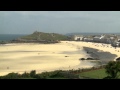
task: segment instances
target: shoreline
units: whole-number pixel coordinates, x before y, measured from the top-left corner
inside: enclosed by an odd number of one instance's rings
[[[23,72],[25,71],[38,70],[38,72],[58,70],[60,69],[65,70],[75,69],[82,68],[88,68],[93,66],[95,64],[91,64],[90,62],[83,61],[83,62],[79,60],[79,58],[84,57],[88,56],[87,55],[83,49],[84,48],[79,48],[78,50],[78,47],[70,44],[65,43],[67,42],[62,42],[60,43],[50,44],[46,44],[28,43],[12,44],[12,45],[10,44],[2,46],[0,46],[0,75],[3,75],[12,72],[17,72],[21,71]],[[9,66],[9,70],[8,68]]]
[[[100,50],[88,47],[83,47],[85,51],[89,54],[91,54],[89,55],[93,58],[98,58],[101,63],[102,64],[106,64],[110,61],[112,61],[118,56],[115,54],[113,54],[109,52],[100,51]],[[96,61],[97,61],[97,60],[96,59]]]
[[[115,59],[114,57],[114,61],[116,61],[116,58],[120,57],[120,47],[116,47],[116,48],[113,47],[109,44],[100,43],[88,42],[80,42],[72,41],[68,43],[70,43],[70,44],[74,43],[75,45],[79,45],[80,46],[92,48],[100,50],[98,51],[101,52],[111,52],[109,53],[117,55]]]
[[[48,71],[61,70],[59,69],[66,70],[84,68],[89,68],[97,65],[95,64],[97,63],[92,63],[92,62],[88,60],[82,61],[78,60],[81,58],[87,58],[91,56],[95,57],[96,53],[100,58],[100,59],[102,62],[102,64],[106,63],[111,59],[116,58],[114,57],[119,56],[119,52],[116,51],[114,51],[118,49],[110,48],[109,49],[108,45],[103,45],[106,47],[101,47],[99,46],[103,44],[91,43],[84,42],[66,41],[61,41],[61,43],[46,44],[36,43],[14,43],[1,46],[0,47],[0,75],[4,75],[11,72],[23,72],[27,71],[36,70],[36,72],[40,72],[41,73],[44,71]],[[86,49],[90,51],[91,52],[95,52],[95,54],[93,53],[86,53]],[[6,68],[9,67],[9,69]]]

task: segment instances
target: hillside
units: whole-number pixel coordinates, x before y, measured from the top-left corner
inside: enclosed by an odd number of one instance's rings
[[[64,40],[69,40],[69,37],[67,36],[55,33],[51,33],[37,32],[37,31],[32,34],[25,36],[24,36],[18,39],[20,39],[24,40],[22,39],[27,40],[31,40],[44,41],[57,41],[55,40],[59,41]]]

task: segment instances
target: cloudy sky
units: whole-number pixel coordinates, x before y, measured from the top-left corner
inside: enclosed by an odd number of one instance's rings
[[[79,32],[83,32],[94,33],[92,32],[99,33],[120,33],[120,11],[0,11],[0,34],[30,34],[34,32],[35,31],[54,33],[59,33],[63,34],[70,33]]]

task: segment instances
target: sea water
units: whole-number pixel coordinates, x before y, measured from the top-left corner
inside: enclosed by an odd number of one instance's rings
[[[8,41],[13,40],[19,38],[26,35],[21,34],[0,34],[0,41]]]

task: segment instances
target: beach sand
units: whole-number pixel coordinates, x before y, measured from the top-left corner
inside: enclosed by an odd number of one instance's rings
[[[109,44],[98,43],[88,42],[76,42],[72,41],[74,42],[68,42],[70,43],[74,43],[76,45],[87,47],[94,48],[100,50],[100,51],[109,52],[113,54],[116,54],[118,58],[119,56],[120,58],[120,47],[114,48],[116,47],[113,47]],[[114,60],[115,60],[115,59],[114,58]]]
[[[93,64],[89,62],[84,61],[80,61],[79,59],[85,57],[89,57],[89,55],[84,51],[82,47],[79,48],[78,46],[70,44],[65,42],[60,42],[62,43],[52,44],[41,44],[27,43],[11,44],[1,45],[0,48],[0,75],[4,75],[9,73],[11,72],[15,72],[22,73],[26,71],[28,72],[32,70],[36,70],[39,73],[46,71],[61,70],[61,69],[64,70],[74,69],[83,68],[88,68],[93,66],[95,64]]]
[[[61,41],[61,43],[52,44],[48,44],[22,43],[1,45],[0,48],[0,75],[4,75],[9,73],[12,72],[22,73],[26,71],[28,72],[32,70],[36,70],[38,74],[39,73],[46,71],[61,70],[65,70],[82,68],[86,68],[93,67],[95,64],[88,61],[81,61],[78,59],[82,58],[86,58],[91,56],[90,55],[86,53],[86,52],[83,48],[83,46],[98,49],[106,52],[111,52],[112,54],[116,54],[119,58],[120,54],[118,51],[120,50],[120,48],[118,48],[116,49],[107,44],[94,43],[90,42],[84,42],[66,41]]]

